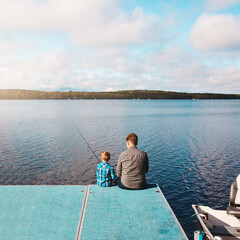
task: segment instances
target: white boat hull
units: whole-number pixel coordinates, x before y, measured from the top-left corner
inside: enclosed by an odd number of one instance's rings
[[[192,206],[197,216],[199,222],[208,239],[215,240],[219,239],[225,240],[229,240],[240,239],[240,219],[232,215],[227,214],[227,210],[215,210],[207,206],[193,205]]]

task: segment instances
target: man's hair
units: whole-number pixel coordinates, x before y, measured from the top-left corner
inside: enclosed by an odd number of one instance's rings
[[[129,136],[126,137],[126,141],[129,141],[136,146],[138,143],[138,137],[135,133],[131,133],[127,135]]]
[[[101,159],[107,162],[110,160],[110,152],[106,151],[105,151],[101,153]]]

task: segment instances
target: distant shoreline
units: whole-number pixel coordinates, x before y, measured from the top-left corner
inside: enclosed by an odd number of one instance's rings
[[[25,100],[29,99],[36,100],[72,100],[97,99],[102,100],[107,99],[105,100],[124,99],[133,99],[138,100],[143,99],[147,100],[153,99],[151,100],[158,99],[190,99],[194,100],[203,99],[240,99],[240,94],[230,94],[208,93],[195,93],[175,92],[155,90],[128,90],[120,91],[98,92],[86,92],[70,91],[66,92],[56,91],[46,91],[24,90],[0,90],[0,100]]]

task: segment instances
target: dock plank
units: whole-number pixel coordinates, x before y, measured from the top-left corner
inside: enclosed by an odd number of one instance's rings
[[[148,189],[131,191],[120,189],[117,187],[103,188],[93,185],[90,187],[81,234],[81,240],[99,239],[97,240],[106,239],[116,240],[127,239],[162,239],[166,240],[187,239],[181,231],[172,213],[161,194],[160,194],[156,185],[149,185]]]
[[[0,186],[0,240],[27,240],[40,239],[57,240],[70,240],[75,239],[84,193],[86,186]]]
[[[95,185],[81,186],[45,186],[42,185],[38,186],[0,186],[0,240],[26,240],[30,239],[67,240],[73,239],[80,240],[111,239],[115,240],[130,239],[188,239],[182,230],[180,225],[174,216],[159,188],[155,185],[148,185],[147,189],[134,191],[124,190],[117,187],[102,188]]]

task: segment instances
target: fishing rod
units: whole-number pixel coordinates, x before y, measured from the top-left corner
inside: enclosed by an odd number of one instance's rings
[[[73,124],[76,129],[85,142],[88,146],[91,151],[94,155],[95,157],[98,161],[100,164],[100,161],[95,153],[88,142],[86,140],[76,125],[72,120],[72,122]]]

